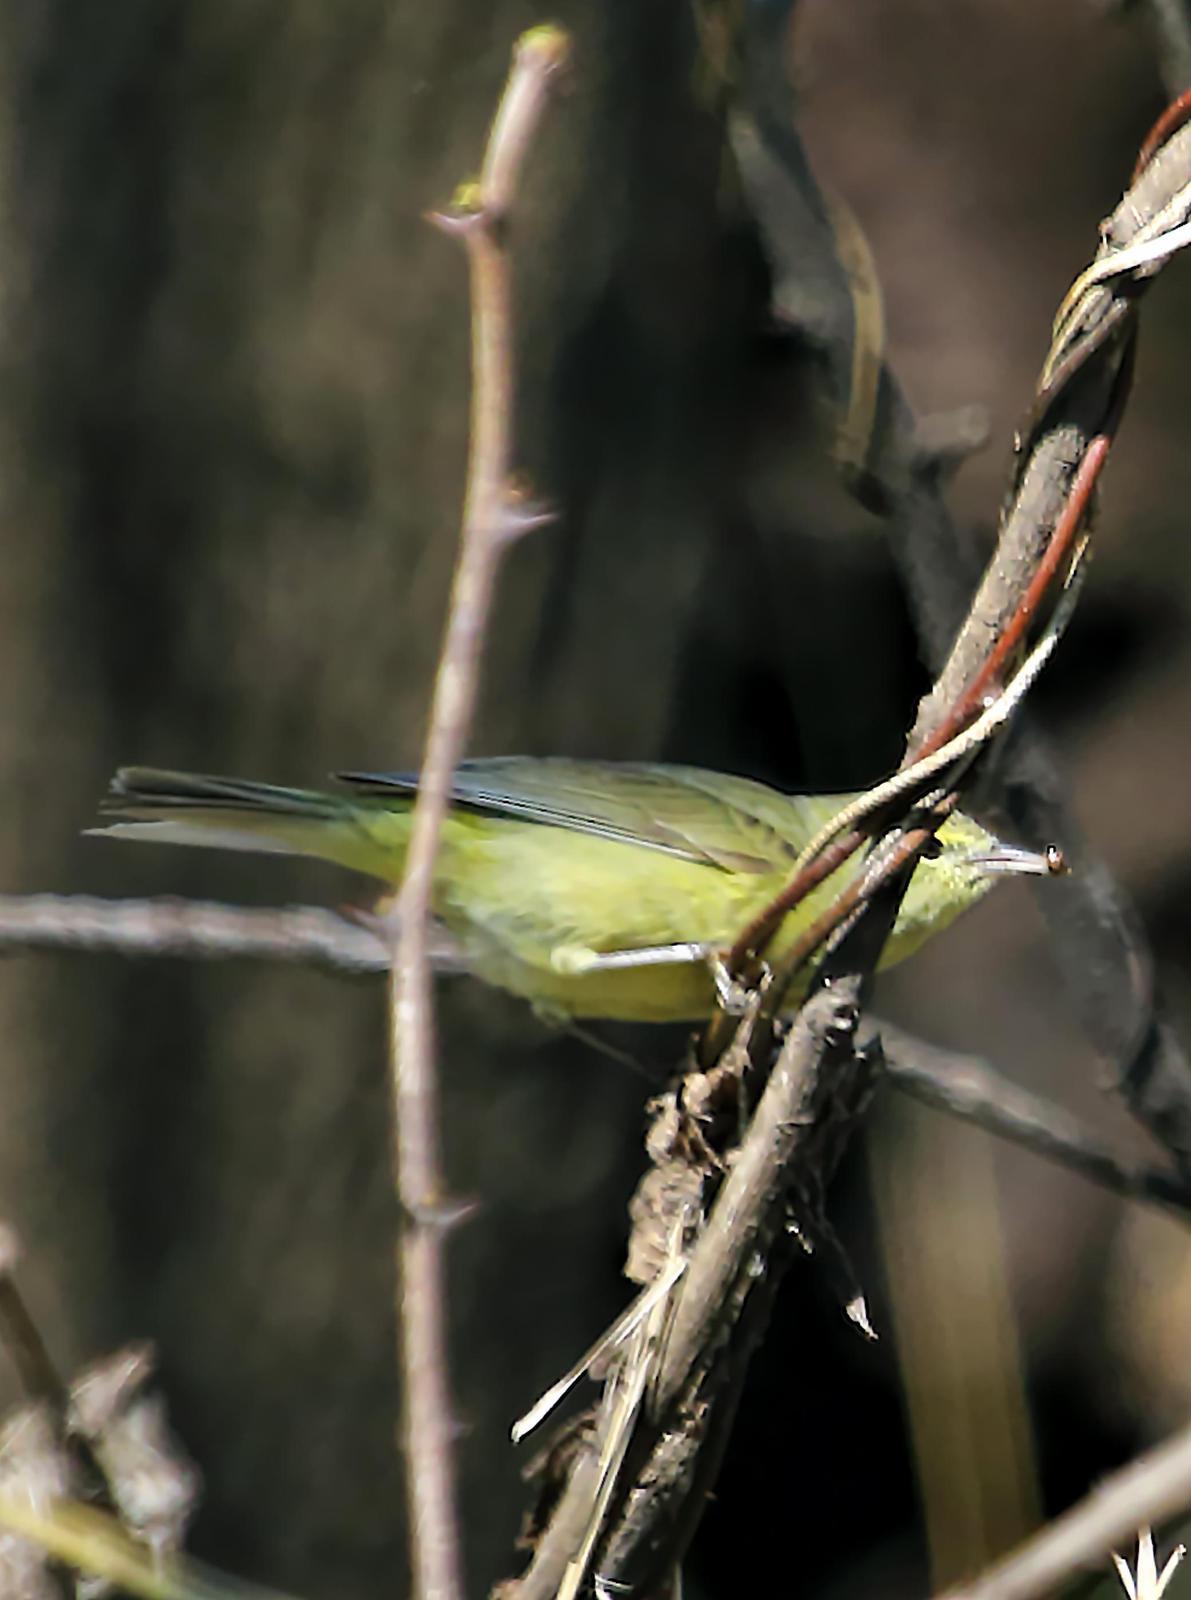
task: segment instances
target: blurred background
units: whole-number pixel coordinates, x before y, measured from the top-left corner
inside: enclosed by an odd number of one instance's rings
[[[416,765],[455,541],[466,443],[466,278],[461,252],[420,220],[476,168],[516,34],[544,16],[528,1],[310,0],[27,0],[0,17],[0,889],[359,904],[360,885],[306,864],[135,850],[81,837],[114,765],[129,760],[312,784],[333,768]],[[679,759],[752,774],[791,789],[856,787],[893,767],[924,678],[880,522],[843,493],[828,456],[831,425],[796,353],[767,337],[763,277],[727,173],[722,121],[701,84],[692,0],[558,0],[549,11],[574,33],[575,70],[532,157],[517,228],[520,459],[562,519],[519,544],[505,567],[472,750]],[[387,1595],[403,1582],[382,985],[264,967],[78,957],[9,957],[0,966],[0,1210],[25,1240],[22,1283],[57,1358],[69,1370],[135,1337],[154,1340],[173,1422],[206,1479],[192,1550],[223,1567],[313,1598]],[[1191,1410],[1191,1251],[1183,1228],[886,1094],[836,1185],[835,1218],[869,1293],[879,1344],[859,1339],[811,1264],[791,1274],[687,1575],[690,1593],[719,1595],[775,1581],[793,1593],[919,1592],[985,1560]],[[992,443],[963,467],[949,497],[960,529],[987,544],[1056,303],[1087,258],[1164,98],[1143,8],[1056,0],[801,0],[789,55],[812,160],[861,221],[881,271],[893,364],[921,414],[986,407]],[[453,1348],[471,1593],[517,1568],[511,1544],[527,1497],[506,1427],[623,1305],[624,1206],[640,1169],[644,1098],[679,1058],[682,1031],[617,1032],[645,1075],[544,1027],[515,1002],[457,980],[441,989],[449,1176],[481,1209],[451,1246]],[[1107,475],[1093,569],[1077,619],[1037,697],[1083,826],[1140,908],[1169,1006],[1190,1038],[1191,559],[1185,542],[1191,274],[1176,260],[1146,300],[1135,394]],[[879,991],[878,1007],[936,1043],[977,1052],[1134,1150],[1145,1149],[1073,1018],[1029,891],[1008,885]]]

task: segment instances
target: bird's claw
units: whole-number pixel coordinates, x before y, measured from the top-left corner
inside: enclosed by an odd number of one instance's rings
[[[772,969],[762,962],[754,978],[747,981],[733,974],[722,955],[715,953],[709,959],[719,1007],[726,1015],[739,1018],[747,1014],[756,996],[764,993],[772,978]]]

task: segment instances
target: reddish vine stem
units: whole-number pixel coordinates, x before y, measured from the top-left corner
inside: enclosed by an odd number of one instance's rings
[[[959,794],[953,791],[931,806],[929,815],[920,824],[908,829],[890,850],[879,872],[870,877],[861,871],[841,892],[834,902],[804,932],[783,957],[777,985],[778,995],[798,971],[882,886],[912,863],[958,804]]]
[[[1160,115],[1147,134],[1140,147],[1131,180],[1134,184],[1149,165],[1159,149],[1191,119],[1191,89],[1187,89],[1171,102]]]
[[[913,761],[931,754],[978,714],[986,695],[992,690],[1013,652],[1021,646],[1028,628],[1065,565],[1071,560],[1080,533],[1090,514],[1093,494],[1111,449],[1131,386],[1135,340],[1130,339],[1123,359],[1104,426],[1089,442],[1068,488],[1064,503],[1048,542],[1013,615],[990,647],[985,661],[972,678],[950,716],[942,720],[912,752]]]
[[[999,637],[994,640],[986,658],[955,707],[914,750],[914,760],[931,754],[977,715],[985,696],[995,688],[997,680],[1013,651],[1019,647],[1030,624],[1066,560],[1070,557],[1089,508],[1093,492],[1112,444],[1112,434],[1101,433],[1090,443],[1075,474],[1060,518],[1019,605]]]
[[[1131,327],[1123,333],[1125,344],[1101,428],[1085,446],[1050,534],[1011,612],[1005,617],[963,690],[942,713],[932,718],[921,736],[911,739],[903,769],[938,750],[974,720],[1016,650],[1020,649],[1032,624],[1074,552],[1078,537],[1090,513],[1093,494],[1111,449],[1131,385],[1134,342]],[[832,840],[815,860],[807,864],[742,931],[727,954],[727,970],[737,975],[762,952],[787,915],[877,833],[881,819],[878,815]],[[1039,419],[1087,362],[1104,350],[1126,320],[1133,318],[1133,305],[1121,302],[1119,315],[1113,315],[1076,346],[1039,394],[1035,412]],[[783,959],[782,971],[791,975],[876,889],[875,882],[863,890],[857,879],[810,926]],[[1168,138],[1191,118],[1191,91],[1168,109],[1147,138],[1135,168],[1134,182]],[[902,844],[891,858],[888,876],[907,865],[914,853]]]
[[[870,835],[864,830],[856,827],[831,842],[816,859],[800,871],[771,903],[746,926],[728,953],[726,964],[731,973],[736,974],[748,961],[762,950],[776,932],[785,916],[852,856]]]
[[[1115,423],[1123,402],[1123,393],[1110,425],[1090,443],[1073,478],[1060,517],[1017,608],[998,637],[992,641],[987,657],[959,701],[903,763],[904,767],[935,752],[973,720],[1004,666],[1023,640],[1046,595],[1072,553],[1090,506],[1091,498],[1115,436]],[[746,926],[727,955],[726,965],[733,974],[764,948],[788,913],[853,856],[877,830],[880,818],[874,815],[870,825],[853,828],[832,841],[813,862],[808,863],[767,907]],[[874,890],[863,891],[858,879],[806,930],[783,960],[783,969],[792,974]],[[888,876],[901,869],[933,834],[937,825],[912,831],[918,842],[912,849],[902,844],[891,858]],[[954,796],[946,811],[954,810]]]
[[[1073,479],[1060,518],[1016,611],[991,645],[984,663],[957,704],[903,763],[903,768],[939,749],[978,715],[984,698],[1015,649],[1020,645],[1030,624],[1073,548],[1090,504],[1092,494],[1112,442],[1113,433],[1105,432],[1091,442]],[[813,862],[808,863],[767,907],[746,926],[726,957],[729,970],[735,972],[769,943],[786,915],[841,866],[877,831],[880,818],[874,815],[870,826],[853,828],[832,841]],[[783,968],[792,974],[868,895],[857,881],[843,889],[838,899],[813,922],[783,959]],[[900,845],[888,868],[891,875],[909,862],[915,851]],[[933,835],[936,825],[913,831],[919,848]],[[954,798],[946,811],[954,809]]]
[[[957,705],[951,719],[958,728],[975,716],[987,694],[993,691],[1012,653],[1019,648],[1029,627],[1066,562],[1070,560],[1081,529],[1090,510],[1092,496],[1112,443],[1112,436],[1104,432],[1093,439],[1080,462],[1058,522],[1017,609]],[[945,743],[950,734],[946,723],[941,723],[915,753],[916,757],[928,755]]]

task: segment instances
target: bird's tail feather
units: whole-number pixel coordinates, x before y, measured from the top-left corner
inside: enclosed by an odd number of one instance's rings
[[[282,787],[258,782],[145,767],[131,766],[118,769],[100,806],[102,815],[151,816],[180,810],[222,811],[229,810],[276,815],[338,817],[349,807],[345,799],[313,791]]]
[[[360,806],[350,800],[322,793],[243,780],[145,767],[119,768],[100,806],[101,817],[111,820],[88,832],[109,837],[270,853],[313,856],[386,877],[391,874],[377,871],[376,846],[361,823]]]

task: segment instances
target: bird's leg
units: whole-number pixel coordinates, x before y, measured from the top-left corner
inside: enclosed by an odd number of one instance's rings
[[[562,945],[553,948],[549,962],[554,970],[569,975],[672,964],[690,964],[707,960],[712,954],[711,947],[702,943],[687,942],[607,951],[598,951],[584,946]]]

